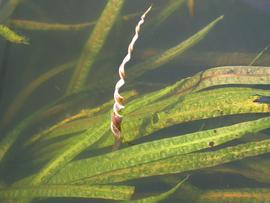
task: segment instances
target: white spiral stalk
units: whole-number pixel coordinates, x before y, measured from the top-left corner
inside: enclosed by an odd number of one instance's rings
[[[125,64],[130,60],[131,56],[134,46],[135,43],[138,38],[140,30],[140,26],[144,23],[144,19],[148,12],[151,10],[152,6],[150,6],[141,17],[141,18],[136,27],[135,28],[135,33],[128,47],[128,52],[124,59],[119,67],[119,75],[120,79],[116,84],[114,94],[114,102],[113,111],[111,119],[111,130],[115,138],[115,144],[114,148],[116,149],[120,145],[122,137],[121,134],[121,128],[122,116],[119,114],[120,110],[124,108],[122,104],[123,99],[124,99],[119,93],[120,88],[125,84]]]

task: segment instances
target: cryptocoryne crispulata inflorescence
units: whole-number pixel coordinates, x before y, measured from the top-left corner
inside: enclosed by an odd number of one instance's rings
[[[138,38],[140,30],[140,26],[144,23],[144,19],[148,12],[151,10],[152,6],[150,6],[142,15],[140,20],[135,28],[135,33],[128,47],[128,52],[119,67],[119,74],[120,80],[116,83],[115,87],[114,96],[114,103],[113,110],[111,118],[111,129],[115,139],[115,142],[114,149],[117,149],[121,143],[122,137],[121,132],[121,128],[122,116],[119,114],[120,110],[124,108],[123,103],[122,103],[124,98],[119,94],[119,91],[121,87],[125,84],[125,64],[130,60],[132,51],[133,51],[134,45],[136,41]]]

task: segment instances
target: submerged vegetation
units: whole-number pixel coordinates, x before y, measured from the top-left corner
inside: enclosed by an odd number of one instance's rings
[[[88,85],[88,80],[91,76],[100,64],[101,53],[114,35],[116,27],[125,19],[140,16],[145,8],[140,8],[138,13],[124,15],[123,7],[129,1],[119,0],[109,0],[104,3],[104,7],[96,21],[80,23],[69,23],[41,22],[23,19],[12,19],[12,13],[23,0],[10,0],[0,9],[0,35],[10,42],[28,44],[26,38],[15,33],[8,27],[25,30],[29,33],[36,31],[48,33],[55,31],[67,32],[72,31],[90,30],[79,55],[51,68],[46,72],[28,81],[5,110],[1,119],[0,126],[3,133],[0,142],[0,199],[4,202],[27,202],[43,200],[47,198],[88,198],[98,202],[102,199],[109,200],[123,200],[129,202],[157,202],[172,198],[180,202],[270,202],[270,190],[267,186],[270,182],[269,166],[270,140],[264,133],[270,128],[270,67],[253,66],[267,50],[268,46],[255,57],[248,66],[221,66],[208,69],[178,80],[171,84],[142,93],[131,85],[141,76],[155,70],[165,64],[169,64],[186,51],[205,39],[218,26],[222,26],[222,21],[226,16],[218,16],[185,40],[138,63],[127,69],[128,79],[130,85],[124,93],[126,107],[120,113],[125,116],[121,128],[123,143],[118,151],[111,151],[114,141],[110,127],[110,118],[114,101],[111,98],[99,105],[94,105],[98,87],[104,90],[113,89],[116,77],[110,77],[110,72]],[[64,72],[69,78],[62,95],[25,116],[18,116],[41,85],[47,84],[54,78],[60,78]],[[153,12],[142,27],[141,39],[152,29],[160,26],[183,5],[188,5],[191,17],[195,15],[194,1],[180,0],[171,0],[161,7],[153,5]],[[224,174],[247,179],[255,183],[255,188],[238,184],[231,188],[219,187],[204,188],[195,183],[200,174],[207,175]],[[140,185],[149,181],[156,181],[160,184],[167,185],[167,191],[140,191]],[[170,134],[170,128],[179,127],[184,125],[193,125],[193,131],[179,131]],[[217,123],[220,118],[224,119],[220,125],[205,126],[206,120]],[[34,128],[42,122],[42,129]],[[117,70],[112,71],[117,77]],[[197,129],[196,122],[200,125]]]
[[[27,39],[23,36],[17,34],[13,31],[7,27],[3,25],[0,25],[0,36],[1,36],[5,39],[11,42],[21,44],[19,43],[24,44],[29,44]]]

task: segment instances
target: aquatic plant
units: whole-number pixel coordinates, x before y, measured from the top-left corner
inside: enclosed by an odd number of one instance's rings
[[[108,35],[118,16],[124,3],[124,0],[109,0],[91,34],[84,48],[75,70],[68,87],[66,93],[69,94],[75,93],[83,89],[87,76],[91,69],[96,57],[100,51],[103,46]]]
[[[138,23],[135,29],[135,33],[128,47],[128,52],[119,67],[119,75],[120,79],[118,81],[115,86],[114,97],[114,101],[113,112],[111,118],[111,129],[115,139],[115,142],[114,149],[117,149],[119,146],[123,137],[121,135],[121,129],[122,117],[120,114],[120,110],[124,108],[123,103],[123,99],[125,98],[121,96],[119,92],[120,88],[125,84],[125,74],[126,76],[125,70],[125,66],[127,62],[131,59],[131,55],[134,48],[134,45],[139,36],[140,26],[144,23],[144,19],[149,11],[151,10],[152,6],[150,6],[141,17],[141,19]]]
[[[259,183],[269,183],[269,178],[262,177],[268,174],[269,160],[259,156],[270,152],[270,139],[259,133],[270,128],[270,91],[267,87],[263,89],[253,85],[270,85],[270,68],[259,66],[230,66],[210,68],[186,78],[181,79],[165,87],[141,94],[134,90],[126,91],[122,94],[128,104],[122,112],[126,119],[121,126],[121,138],[124,144],[116,151],[110,151],[115,142],[109,127],[113,104],[120,98],[118,91],[121,85],[116,87],[116,97],[98,106],[76,106],[89,95],[93,95],[93,88],[86,89],[85,83],[113,26],[119,19],[124,1],[109,0],[89,36],[78,60],[69,61],[53,68],[31,81],[24,87],[7,109],[0,125],[5,131],[5,135],[0,141],[0,198],[5,202],[30,202],[34,199],[59,198],[84,198],[114,200],[124,200],[130,202],[158,202],[174,196],[177,200],[185,202],[243,202],[250,200],[256,202],[269,201],[269,189],[261,186],[254,188],[235,188],[203,189],[192,185],[193,174],[202,173],[206,174],[225,173],[241,175]],[[62,96],[27,116],[10,128],[7,128],[37,88],[54,77],[71,69],[75,66],[68,88]],[[224,17],[220,16],[186,40],[142,62],[131,67],[128,71],[130,83],[146,72],[152,71],[169,62],[205,38]],[[207,119],[218,120],[219,116],[225,119],[242,115],[246,117],[206,128],[202,127],[192,132],[182,132],[172,135],[166,131],[169,127],[184,125]],[[14,26],[47,31],[58,30],[78,30],[87,27],[91,24],[51,24],[10,19]],[[149,177],[154,177],[161,182],[164,175],[173,175],[175,180],[169,182],[168,191],[142,195],[134,189],[139,187],[135,180],[142,184]],[[144,26],[160,25],[174,12],[176,7],[187,1],[179,1],[170,1],[157,15],[149,16],[149,23]],[[21,160],[27,172],[20,176],[16,176],[17,168],[10,172],[15,177],[10,180],[5,177],[11,166],[11,160],[20,160],[20,152],[29,154],[26,160]],[[49,121],[45,129],[29,131],[38,121]],[[72,114],[63,118],[58,116],[69,108],[74,109]],[[132,42],[123,64],[127,62],[134,44]],[[252,62],[256,62],[268,47],[266,47]],[[225,165],[232,162],[239,164],[239,166]],[[123,79],[123,65],[119,76]],[[103,87],[115,84],[109,81]],[[115,113],[119,113],[119,106]]]
[[[3,25],[0,24],[0,36],[1,36],[5,39],[13,43],[24,44],[29,44],[29,43],[26,37],[16,34],[16,33],[7,27]]]

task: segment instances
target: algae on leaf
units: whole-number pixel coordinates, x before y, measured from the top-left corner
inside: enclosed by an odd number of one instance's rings
[[[170,174],[175,174],[189,172],[190,174],[193,170],[194,174],[198,170],[221,165],[225,163],[228,163],[241,160],[245,158],[252,157],[268,153],[270,153],[270,140],[262,140],[264,141],[252,142],[248,143],[230,147],[223,148],[215,151],[203,152],[199,152],[193,153],[174,156],[156,161],[151,162],[131,167],[123,168],[106,172],[99,175],[92,176],[86,173],[84,168],[78,168],[76,170],[85,173],[80,175],[85,177],[84,178],[70,183],[79,184],[105,184],[116,183],[136,179],[149,177],[154,176]],[[86,167],[82,161],[80,162],[74,162],[74,165],[79,164],[83,167]],[[59,182],[59,183],[66,180],[56,177],[60,179],[55,181]]]
[[[83,160],[73,162],[69,164],[53,177],[49,182],[55,184],[72,182],[97,175],[106,173],[110,171],[115,171],[151,162],[168,158],[174,156],[185,154],[203,149],[212,148],[213,146],[209,143],[213,142],[215,146],[243,137],[248,133],[254,133],[270,127],[270,118],[266,117],[258,120],[240,123],[231,126],[198,132],[175,137],[162,139],[133,146],[113,152]],[[113,162],[109,161],[113,159]],[[134,173],[130,173],[131,176]]]

